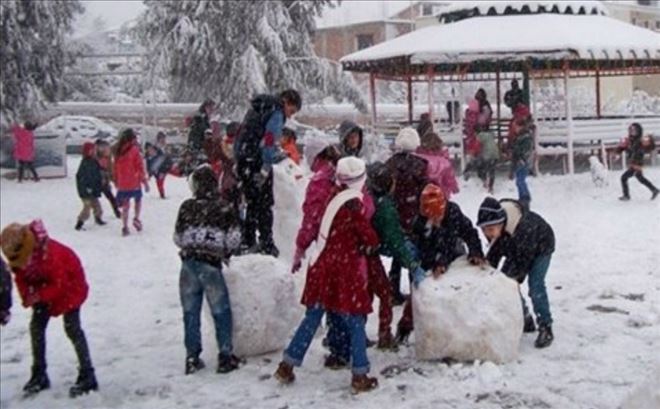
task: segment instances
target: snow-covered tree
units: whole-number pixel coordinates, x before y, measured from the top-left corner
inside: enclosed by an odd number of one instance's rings
[[[331,96],[338,100],[348,100],[362,110],[367,110],[364,98],[349,74],[343,73],[337,64],[317,57],[314,52],[311,34],[315,26],[314,17],[319,15],[324,7],[334,5],[330,0],[307,1],[297,0],[250,1],[197,0],[161,1],[145,0],[147,9],[141,17],[137,30],[145,48],[149,51],[149,70],[152,77],[164,74],[169,78],[171,98],[175,101],[186,102],[199,101],[213,96],[226,114],[238,114],[245,108],[250,98],[260,92],[274,92],[291,87],[299,90],[307,102]]]
[[[0,103],[1,123],[6,124],[30,116],[37,115],[46,103],[56,101],[62,86],[63,73],[67,59],[64,43],[65,36],[71,29],[75,16],[84,10],[79,0],[58,0],[42,1],[20,0],[5,0],[0,2],[0,53],[2,60],[2,68],[0,72]]]

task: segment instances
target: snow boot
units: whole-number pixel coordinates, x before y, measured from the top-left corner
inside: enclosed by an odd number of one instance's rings
[[[81,370],[75,384],[71,387],[69,391],[69,395],[72,399],[86,394],[92,391],[98,391],[98,385],[93,368],[88,368],[90,369]]]
[[[534,320],[532,316],[528,314],[524,318],[524,325],[523,332],[526,333],[532,333],[536,331],[536,328]]]
[[[412,331],[410,328],[406,328],[402,326],[398,326],[394,341],[395,341],[396,345],[400,345],[406,343]]]
[[[387,332],[379,336],[379,339],[377,345],[377,349],[384,350],[390,350],[395,351],[399,348],[397,348],[397,344],[391,332]]]
[[[108,224],[104,221],[103,221],[101,217],[95,217],[95,223],[98,225],[102,226]]]
[[[231,372],[239,368],[241,361],[239,358],[232,354],[231,355],[219,354],[218,359],[218,364],[216,372],[222,374]]]
[[[331,354],[326,357],[324,364],[325,367],[332,370],[340,370],[348,368],[348,361],[334,354]]]
[[[37,394],[42,391],[50,388],[50,382],[46,372],[45,368],[32,368],[32,375],[29,381],[23,386],[24,396],[27,397],[32,396]]]
[[[651,200],[655,200],[660,193],[660,189],[655,189],[652,193]]]
[[[351,383],[352,393],[356,394],[364,392],[368,392],[378,387],[378,382],[377,378],[373,377],[369,377],[365,374],[363,375],[353,375]]]
[[[539,333],[537,338],[535,342],[535,347],[541,349],[539,348],[544,348],[550,346],[554,338],[551,326],[549,325],[539,325]]]
[[[83,221],[79,220],[76,222],[75,229],[75,230],[80,231],[82,230],[84,223]]]
[[[205,364],[203,360],[198,357],[191,356],[193,357],[187,357],[185,364],[185,375],[193,374],[193,373],[197,372],[202,369],[205,368]]]
[[[618,198],[620,199],[618,200],[623,201],[628,201],[630,200],[630,196],[626,195],[624,195]]]
[[[295,380],[295,376],[293,366],[287,363],[282,361],[279,365],[274,375],[274,376],[281,384],[286,385],[293,383]]]

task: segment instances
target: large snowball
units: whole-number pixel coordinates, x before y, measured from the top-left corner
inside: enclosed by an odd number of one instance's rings
[[[273,167],[273,183],[274,203],[273,213],[274,217],[273,232],[273,237],[276,245],[280,251],[280,259],[285,260],[292,260],[295,252],[295,243],[296,235],[302,219],[302,205],[308,178],[304,177],[301,168],[289,159],[281,162]]]
[[[480,360],[501,363],[510,361],[516,358],[523,327],[522,308],[517,283],[504,275],[469,265],[466,259],[462,258],[452,263],[446,274],[437,279],[430,277],[423,281],[413,295],[416,355],[418,359],[427,360],[450,358],[462,361]]]
[[[303,313],[293,276],[289,271],[289,266],[282,261],[269,256],[255,255],[232,257],[230,266],[223,271],[228,289],[233,318],[233,337],[234,353],[239,356],[253,356],[280,350],[285,347],[301,318]],[[212,318],[208,309],[205,308],[206,323],[205,328],[205,348],[216,350],[215,331]]]

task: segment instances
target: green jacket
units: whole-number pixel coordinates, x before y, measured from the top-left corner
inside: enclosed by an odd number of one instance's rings
[[[379,236],[381,243],[381,252],[385,255],[391,256],[399,260],[404,267],[412,270],[417,267],[419,263],[412,251],[406,245],[406,238],[401,227],[398,214],[393,200],[388,194],[375,199],[376,210],[372,219],[372,224]]]
[[[534,149],[534,141],[533,136],[531,132],[524,132],[519,135],[515,138],[511,147],[512,155],[512,162],[517,163],[521,161],[527,164],[530,163],[532,154]]]

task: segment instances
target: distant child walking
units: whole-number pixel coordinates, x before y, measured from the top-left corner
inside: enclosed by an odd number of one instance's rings
[[[102,209],[99,200],[103,187],[102,173],[101,168],[96,158],[96,147],[94,143],[90,142],[85,142],[82,149],[83,157],[80,163],[76,176],[76,184],[79,196],[83,203],[83,208],[80,213],[75,228],[77,230],[82,230],[84,223],[90,218],[90,212],[93,212],[96,224],[101,225],[107,224],[102,219]]]
[[[145,191],[149,192],[149,187],[145,170],[144,161],[137,142],[137,137],[133,129],[129,128],[121,132],[120,139],[116,147],[115,160],[113,175],[114,181],[117,188],[117,199],[122,212],[122,235],[126,236],[130,234],[128,224],[130,205],[130,199],[134,200],[134,212],[133,226],[137,231],[141,231],[143,227],[140,217],[141,208],[142,192],[141,187],[144,186]]]
[[[34,141],[34,130],[37,126],[33,122],[26,121],[24,126],[16,125],[12,127],[12,131],[14,138],[14,158],[18,165],[18,182],[21,183],[24,177],[24,173],[26,169],[31,173],[35,182],[38,182],[40,179],[34,167],[35,148]]]
[[[652,152],[655,148],[655,144],[653,138],[649,136],[644,137],[642,126],[638,123],[632,123],[628,129],[628,136],[619,148],[620,152],[625,150],[630,159],[630,164],[627,170],[622,174],[621,179],[623,194],[619,200],[626,201],[630,200],[630,196],[628,184],[628,179],[635,176],[640,183],[648,188],[651,192],[651,200],[654,200],[660,192],[660,190],[656,187],[647,179],[643,176],[642,169],[644,161],[644,155],[648,152]]]
[[[172,167],[172,162],[169,156],[157,145],[147,142],[145,145],[147,169],[149,177],[153,176],[155,178],[158,191],[161,199],[165,199],[165,194],[164,185],[166,177]]]
[[[85,334],[81,325],[80,310],[88,295],[88,286],[83,268],[79,259],[72,249],[50,238],[40,219],[26,225],[14,223],[4,228],[0,234],[0,240],[2,251],[8,259],[10,268],[15,275],[16,284],[24,306],[33,310],[29,330],[33,357],[32,376],[23,389],[26,396],[33,395],[50,387],[50,381],[46,371],[46,329],[51,318],[63,315],[65,333],[72,343],[78,359],[79,375],[74,385],[69,390],[70,397],[76,397],[98,389],[98,386]]]

